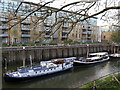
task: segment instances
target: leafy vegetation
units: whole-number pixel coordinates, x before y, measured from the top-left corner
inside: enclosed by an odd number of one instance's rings
[[[82,88],[98,88],[98,89],[101,89],[102,88],[120,89],[120,83],[119,82],[120,81],[120,73],[119,74],[111,75],[103,79],[98,79],[98,80],[93,81],[86,84],[85,86],[82,87]],[[118,79],[116,80],[116,79]],[[117,80],[119,80],[117,81]],[[114,76],[114,77],[113,77]]]
[[[3,43],[2,46],[3,47],[16,46],[35,46],[48,45],[57,45],[57,43],[23,43],[25,44],[19,43],[11,44]]]
[[[16,43],[12,44],[3,43],[2,46],[3,47],[16,46],[37,46],[50,45],[59,45],[56,43],[22,43],[24,44],[20,43]],[[93,42],[95,43],[89,42],[83,42],[85,43],[81,42],[75,42],[69,41],[63,44],[66,45],[70,45],[83,44],[100,44],[100,42]]]
[[[116,43],[120,43],[120,30],[117,30],[113,32],[111,36],[112,41]]]

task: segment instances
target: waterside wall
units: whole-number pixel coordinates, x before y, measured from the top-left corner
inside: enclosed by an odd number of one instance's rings
[[[36,46],[32,47],[34,46],[30,46],[22,47],[24,46],[18,47],[2,47],[2,56],[3,66],[5,62],[7,62],[16,63],[16,62],[20,63],[21,62],[22,64],[24,59],[27,62],[29,62],[31,57],[33,62],[37,62],[37,63],[44,60],[48,60],[56,58],[60,58],[71,57],[75,56],[76,57],[82,56],[86,56],[88,51],[89,53],[96,52],[100,52],[107,51],[111,53],[117,52],[120,48],[120,46],[108,45],[107,43],[106,45],[100,44],[96,44],[92,45],[94,44],[88,45],[89,44],[85,45],[75,45],[59,46]]]

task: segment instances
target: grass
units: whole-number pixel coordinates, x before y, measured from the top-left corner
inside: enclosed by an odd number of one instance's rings
[[[93,88],[95,86],[96,88],[101,89],[103,88],[105,89],[105,88],[116,89],[118,90],[119,89],[120,90],[120,84],[119,83],[120,82],[120,73],[119,74],[115,74],[114,76],[113,75],[111,75],[107,77],[102,79],[97,79],[97,80],[90,82],[83,86],[82,88]],[[114,78],[114,76],[117,78],[117,80]],[[119,80],[117,81],[117,80]],[[119,81],[119,82],[118,81]]]

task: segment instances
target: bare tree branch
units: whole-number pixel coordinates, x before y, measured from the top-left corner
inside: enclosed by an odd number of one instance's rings
[[[24,2],[20,2],[20,3],[16,10],[15,9],[15,14],[17,14],[18,10],[22,4]]]
[[[45,7],[45,5],[46,5],[53,2],[54,1],[56,0],[51,0],[53,1],[48,2],[41,6],[39,7],[41,8],[37,8],[37,9],[33,11],[20,21],[16,23],[9,28],[9,30],[13,27],[25,20],[25,19],[35,12],[39,10],[43,7]]]
[[[102,10],[101,11],[89,16],[88,16],[83,19],[77,21],[83,21],[87,19],[98,15],[108,10],[113,9],[120,9],[120,6],[117,6],[113,7],[108,7]]]

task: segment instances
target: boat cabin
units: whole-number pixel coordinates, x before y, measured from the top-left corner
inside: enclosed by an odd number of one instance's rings
[[[52,59],[51,62],[55,64],[63,64],[65,62],[64,59]]]
[[[97,53],[93,53],[89,54],[89,57],[102,57],[108,55],[108,53],[106,52],[101,52]]]

